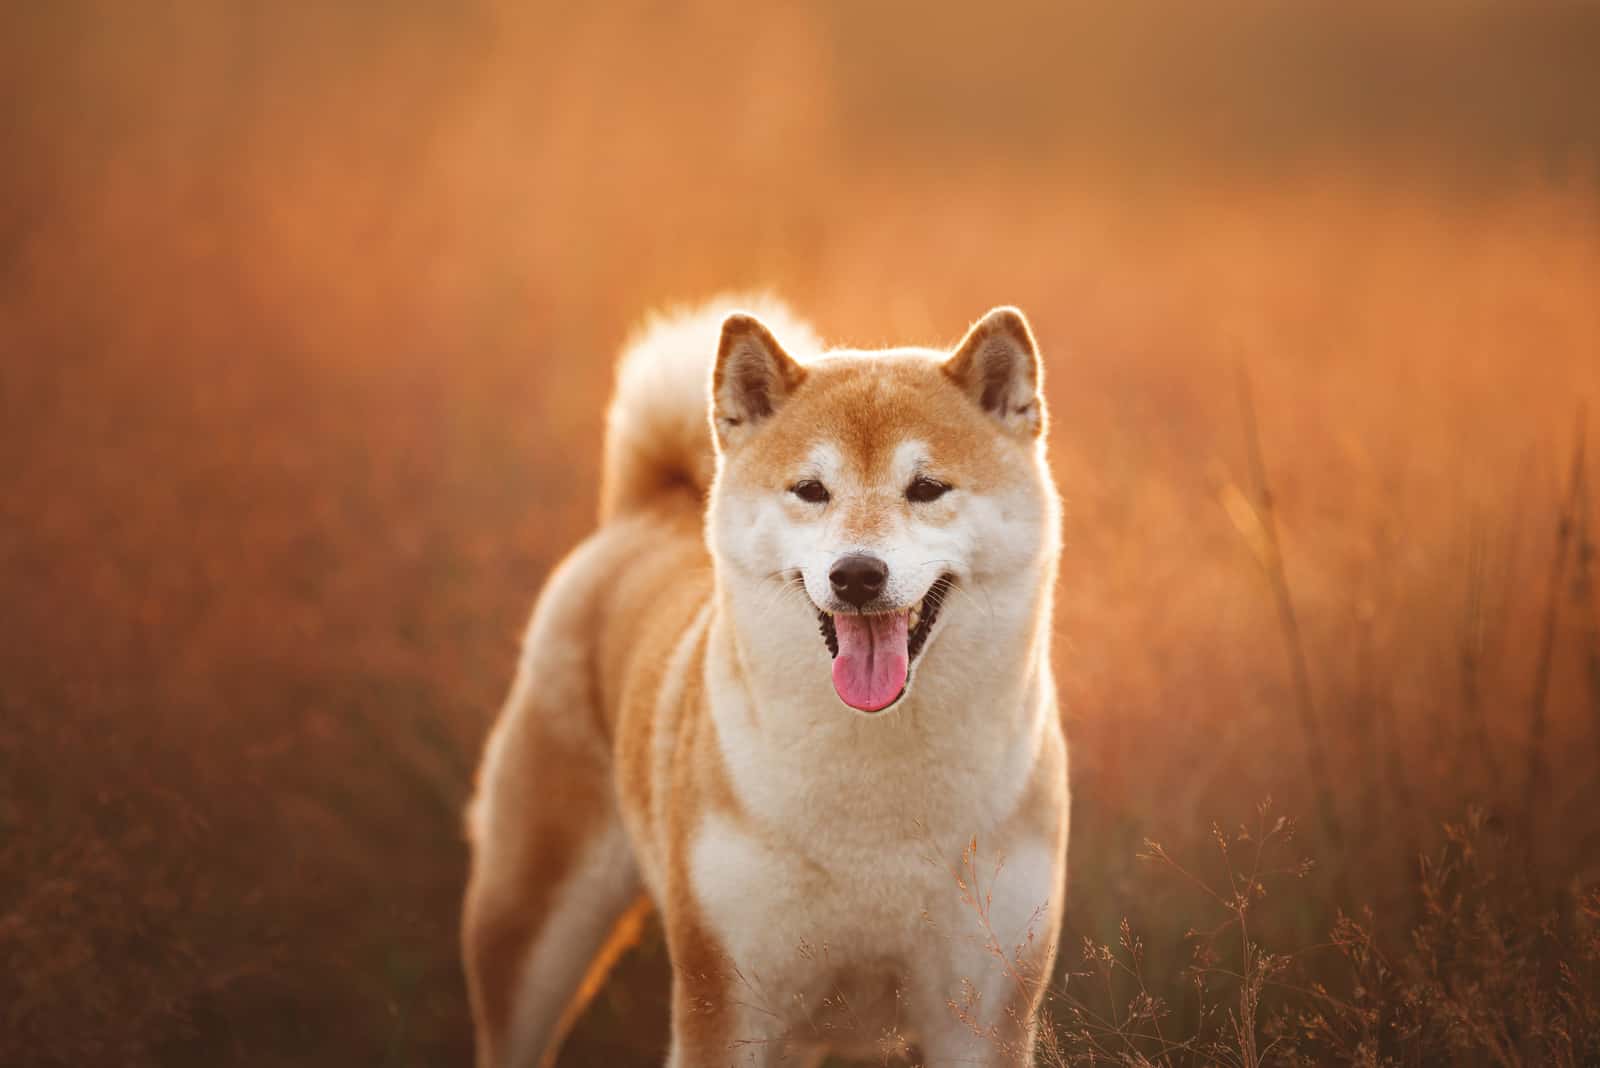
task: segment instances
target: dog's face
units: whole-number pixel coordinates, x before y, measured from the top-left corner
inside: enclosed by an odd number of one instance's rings
[[[788,649],[796,642],[809,642],[809,656],[783,658],[800,671],[830,656],[833,688],[842,702],[867,714],[888,708],[906,693],[934,638],[952,625],[982,626],[990,590],[1049,573],[1056,538],[1054,496],[1041,451],[1045,420],[1037,352],[1026,321],[1013,309],[997,309],[977,324],[953,354],[923,350],[831,354],[803,365],[790,358],[763,325],[749,316],[733,315],[724,325],[713,383],[712,415],[720,459],[707,525],[721,581],[757,633],[748,638]]]

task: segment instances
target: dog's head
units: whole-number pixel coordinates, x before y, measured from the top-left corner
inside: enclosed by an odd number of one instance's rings
[[[887,708],[907,692],[934,639],[955,625],[976,636],[990,625],[996,642],[1027,632],[994,620],[996,592],[1025,603],[999,606],[1029,616],[1047,591],[1057,539],[1055,498],[1042,452],[1046,418],[1038,353],[1028,324],[1018,310],[1001,307],[977,322],[953,353],[917,349],[831,353],[803,364],[791,358],[762,322],[737,313],[724,322],[712,385],[712,416],[719,460],[707,525],[723,588],[743,606],[749,640],[780,644],[809,643],[808,657],[782,657],[800,670],[830,655],[833,689],[844,703],[867,714]],[[1028,651],[995,649],[999,659]]]

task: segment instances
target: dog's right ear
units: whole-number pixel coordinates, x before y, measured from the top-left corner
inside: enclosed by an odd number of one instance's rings
[[[1040,390],[1042,372],[1036,342],[1025,317],[1014,307],[994,308],[972,327],[953,355],[942,364],[945,374],[988,414],[1014,433],[1038,437],[1044,430],[1043,402]]]
[[[784,351],[763,324],[750,314],[734,313],[723,323],[712,384],[713,423],[719,444],[724,446],[735,442],[775,412],[805,377],[804,369]]]

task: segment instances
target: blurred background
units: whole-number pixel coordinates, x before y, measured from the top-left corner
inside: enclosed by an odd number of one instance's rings
[[[177,2],[9,5],[0,18],[0,1064],[466,1064],[472,1040],[455,939],[466,857],[459,817],[481,741],[510,679],[519,630],[544,575],[594,523],[602,408],[618,343],[653,306],[770,286],[841,344],[948,343],[992,303],[1024,307],[1047,353],[1053,461],[1069,507],[1056,643],[1076,787],[1060,1000],[1062,1046],[1219,1064],[1229,968],[1199,944],[1229,913],[1141,852],[1150,837],[1193,872],[1225,880],[1212,830],[1252,822],[1264,797],[1300,825],[1290,851],[1316,865],[1260,899],[1250,933],[1287,962],[1265,988],[1286,1057],[1540,1064],[1600,1055],[1592,889],[1600,880],[1600,517],[1591,470],[1600,436],[1600,8],[1556,5],[808,5],[369,2],[317,5]],[[652,933],[584,1018],[564,1064],[659,1064],[665,1028],[665,954]],[[1124,918],[1139,941],[1141,984],[1166,1007],[1164,1047],[1131,1007],[1140,986],[1114,965]]]

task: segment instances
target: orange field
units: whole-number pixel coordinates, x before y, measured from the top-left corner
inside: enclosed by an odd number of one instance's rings
[[[1076,796],[1053,1056],[1171,1063],[1580,1064],[1600,1060],[1600,429],[1600,8],[1207,9],[1033,7],[971,13],[830,3],[740,15],[732,6],[353,5],[306,11],[185,0],[167,5],[40,5],[0,15],[0,678],[0,1064],[468,1064],[471,1037],[455,938],[466,856],[459,820],[480,743],[510,677],[519,629],[545,573],[593,524],[603,403],[618,342],[652,306],[769,286],[841,343],[949,342],[992,303],[1022,305],[1046,349],[1054,467],[1069,507],[1056,637]],[[563,1064],[659,1064],[665,1031],[665,950],[651,935],[594,1003]],[[1250,876],[1264,799],[1298,829]]]

